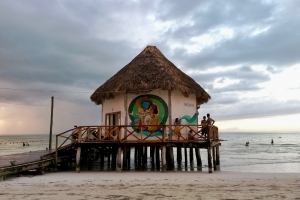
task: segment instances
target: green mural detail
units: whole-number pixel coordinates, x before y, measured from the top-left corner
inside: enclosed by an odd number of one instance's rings
[[[161,125],[164,125],[166,123],[168,116],[168,109],[167,105],[163,99],[158,96],[149,94],[147,95],[141,95],[132,100],[128,108],[128,111],[131,122],[130,123],[131,127],[138,133],[141,133],[148,136],[149,134],[154,133],[150,136],[162,136],[162,130]]]
[[[182,120],[186,120],[186,124],[190,125],[194,125],[197,124],[197,118],[198,116],[196,112],[193,116],[193,117],[188,116],[190,115],[185,115],[180,118],[181,124],[182,122]]]

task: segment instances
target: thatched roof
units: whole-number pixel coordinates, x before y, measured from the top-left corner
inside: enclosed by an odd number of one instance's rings
[[[97,89],[95,91],[90,98],[97,104],[102,104],[103,100],[108,99],[112,99],[121,93],[132,93],[137,95],[147,93],[156,89],[172,91],[178,88],[186,98],[191,94],[196,94],[197,102],[198,105],[205,103],[212,97],[197,83],[194,80],[179,69],[171,62],[154,46],[148,46],[129,63]]]

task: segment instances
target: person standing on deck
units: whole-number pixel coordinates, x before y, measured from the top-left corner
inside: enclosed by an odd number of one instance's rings
[[[215,122],[215,120],[211,118],[209,113],[207,113],[207,125],[213,125]]]
[[[201,120],[201,124],[202,128],[201,130],[202,136],[206,136],[206,132],[207,134],[206,129],[207,121],[206,120],[206,116],[203,116],[203,120]]]
[[[209,113],[207,113],[207,120],[206,133],[207,135],[210,131],[210,127],[208,126],[213,126],[213,125],[215,122],[215,120],[211,118]]]

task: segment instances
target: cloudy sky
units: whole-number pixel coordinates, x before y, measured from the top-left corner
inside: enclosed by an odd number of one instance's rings
[[[16,0],[0,2],[0,134],[48,134],[50,124],[51,96],[54,96],[54,135],[78,125],[99,125],[101,108],[90,101],[90,95],[102,84],[128,63],[148,45],[153,45],[160,49],[165,56],[179,68],[197,81],[212,96],[212,100],[200,107],[200,117],[209,111],[221,131],[254,131],[283,132],[300,130],[300,99],[300,33],[299,29],[300,19],[300,1],[296,0],[243,0],[211,0],[207,1],[191,0],[179,1],[167,0],[155,1],[121,0],[111,1],[33,0],[29,1]]]

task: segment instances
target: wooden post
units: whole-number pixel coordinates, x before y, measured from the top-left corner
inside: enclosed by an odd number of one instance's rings
[[[182,149],[179,145],[177,148],[177,161],[178,169],[181,169],[182,159],[182,150],[181,152]]]
[[[195,150],[197,161],[197,166],[198,170],[202,171],[202,163],[200,151],[200,148],[195,148]]]
[[[166,158],[166,146],[164,145],[163,144],[161,153],[162,167],[162,172],[166,172],[167,167]]]
[[[194,171],[194,158],[193,151],[193,147],[188,148],[190,149],[189,153],[190,161],[190,170],[193,171]]]
[[[123,147],[123,169],[127,169],[127,156],[128,152],[127,151],[127,147]]]
[[[117,150],[118,150],[116,146],[112,146],[112,167],[111,167],[114,171],[116,168],[116,164],[117,154]]]
[[[142,147],[138,147],[138,158],[137,161],[138,161],[137,165],[139,169],[141,166],[142,159],[140,158],[142,158],[142,154],[143,150]]]
[[[220,157],[219,148],[219,144],[217,144],[216,147],[216,170],[220,170]]]
[[[53,120],[53,112],[54,102],[54,98],[52,95],[51,102],[51,113],[50,126],[49,141],[49,150],[53,149],[52,148],[52,134]]]
[[[102,146],[101,146],[100,153],[100,169],[103,169],[104,165],[104,160],[105,154],[104,156],[105,152],[104,148],[106,147]]]
[[[77,147],[76,160],[76,172],[78,172],[79,174],[80,170],[80,163],[81,151],[81,147],[79,147],[81,146]]]
[[[187,156],[187,147],[185,145],[184,149],[185,157],[185,167],[187,170],[187,163],[188,165]]]
[[[152,147],[151,145],[150,150],[151,164],[151,168],[154,169],[155,167],[155,158],[154,157],[155,147]]]
[[[109,170],[111,166],[111,151],[112,151],[111,147],[108,147],[107,160],[108,163],[107,164]]]
[[[160,150],[159,146],[156,146],[155,150],[156,160],[155,158],[156,164],[156,168],[157,170],[160,169],[160,161],[159,150]]]
[[[131,147],[126,148],[127,150],[127,167],[128,165],[127,169],[130,170],[131,160]]]
[[[211,149],[211,145],[210,143],[207,149],[208,159],[208,169],[209,173],[212,173],[212,162]]]
[[[169,151],[170,161],[170,169],[173,170],[174,168],[174,156],[173,147],[169,147]]]
[[[147,154],[148,150],[148,147],[146,146],[145,145],[144,149],[142,161],[143,161],[143,167],[147,168],[147,156],[148,152]]]
[[[118,147],[117,158],[117,171],[121,171],[121,160],[122,148],[120,147]],[[124,158],[123,159],[124,161]]]
[[[138,160],[138,147],[134,147],[135,151],[134,156],[134,162],[135,166],[137,166]]]
[[[215,146],[213,146],[212,148],[212,152],[213,156],[212,154],[213,161],[213,166],[215,171],[216,169],[216,155]]]

